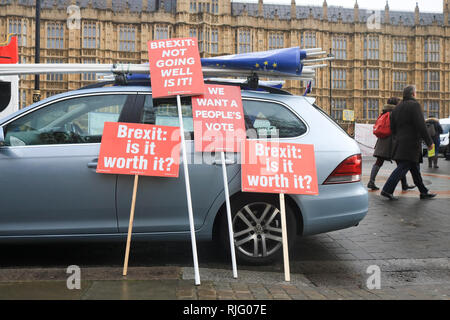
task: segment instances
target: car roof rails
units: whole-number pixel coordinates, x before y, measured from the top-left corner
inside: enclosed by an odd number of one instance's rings
[[[259,84],[256,89],[251,87],[245,82],[231,82],[224,80],[205,79],[205,83],[209,84],[228,85],[234,85],[239,87],[244,90],[249,90],[264,91],[272,94],[293,95],[289,92],[277,87],[263,84],[266,82],[261,81],[262,84]],[[136,80],[127,80],[126,84],[119,84],[114,80],[108,80],[95,83],[82,87],[76,90],[100,88],[110,86],[120,85],[129,86],[150,86],[150,80],[138,79]]]
[[[262,78],[292,80],[312,80],[315,75],[315,69],[328,66],[320,63],[334,58],[328,57],[316,58],[327,53],[320,48],[306,49],[302,50],[298,47],[223,56],[201,59],[203,74],[205,78],[214,77],[230,77],[247,79],[238,85],[254,90],[267,86],[262,85],[258,79]],[[114,75],[115,84],[125,85],[133,82],[128,75],[141,75],[140,83],[143,77],[150,77],[149,63],[142,64],[8,64],[0,65],[0,75],[50,74],[55,73],[63,74],[84,73],[106,73]],[[87,87],[95,87],[95,84]]]

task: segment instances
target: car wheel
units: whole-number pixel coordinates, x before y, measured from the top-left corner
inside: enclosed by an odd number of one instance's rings
[[[239,262],[244,263],[261,265],[270,263],[282,257],[282,246],[281,215],[279,209],[279,197],[274,195],[252,194],[246,194],[241,197],[233,201],[231,205],[232,211],[232,219],[236,257]],[[293,244],[297,229],[294,212],[286,202],[286,215],[288,239],[288,244]],[[220,231],[220,239],[222,245],[229,254],[229,250],[228,224],[225,211],[221,216]]]

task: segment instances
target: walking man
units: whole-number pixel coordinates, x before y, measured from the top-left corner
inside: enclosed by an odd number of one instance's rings
[[[370,179],[367,186],[369,189],[376,190],[380,190],[375,184],[375,180],[379,170],[382,166],[385,161],[391,161],[392,157],[393,136],[391,135],[384,138],[378,138],[375,146],[374,155],[377,159],[371,170]],[[387,100],[387,104],[383,106],[382,114],[393,111],[395,107],[400,101],[400,99],[396,97],[392,97]],[[401,178],[402,191],[406,191],[409,189],[413,189],[416,187],[413,185],[408,185],[407,181],[406,176]]]
[[[391,114],[391,130],[394,138],[393,155],[393,159],[397,161],[397,168],[392,172],[381,191],[381,195],[392,200],[398,200],[393,195],[395,189],[399,181],[410,170],[414,182],[420,192],[420,199],[429,199],[435,197],[436,194],[429,193],[423,182],[420,172],[420,162],[422,162],[422,158],[421,141],[424,140],[429,149],[433,148],[433,143],[427,131],[422,111],[420,105],[415,98],[416,94],[415,86],[407,86],[403,92],[403,100],[394,109]]]

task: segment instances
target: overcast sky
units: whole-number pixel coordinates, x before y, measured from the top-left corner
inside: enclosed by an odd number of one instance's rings
[[[389,3],[390,10],[397,11],[415,11],[416,2],[418,2],[419,8],[421,12],[438,12],[442,13],[443,7],[443,0],[390,0]],[[386,0],[358,0],[358,4],[360,8],[365,9],[384,10],[386,4]],[[341,6],[350,8],[354,8],[355,0],[327,0],[328,6]],[[322,6],[324,0],[296,0],[296,5],[307,5]],[[262,0],[266,3],[290,4],[292,0]],[[258,2],[258,0],[231,0],[237,2]]]

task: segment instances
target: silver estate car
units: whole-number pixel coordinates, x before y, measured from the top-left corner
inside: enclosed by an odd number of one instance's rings
[[[100,84],[54,96],[34,104],[0,120],[0,241],[70,240],[126,240],[133,184],[133,176],[97,174],[96,169],[104,121],[114,121],[179,126],[175,99],[152,99],[149,84],[131,82],[126,85],[104,85]],[[357,226],[368,212],[368,193],[361,183],[361,154],[356,142],[316,105],[313,98],[293,95],[278,89],[253,90],[242,88],[242,94],[246,125],[250,136],[268,139],[279,136],[282,141],[314,145],[319,188],[319,196],[286,195],[288,233],[290,243],[297,236],[307,236]],[[226,159],[231,201],[236,254],[241,263],[267,264],[281,256],[281,227],[278,196],[273,194],[245,193],[241,191],[240,167],[237,154],[228,154]],[[183,170],[181,165],[179,178],[140,177],[133,232],[133,240],[190,240],[189,224]],[[186,132],[195,227],[197,240],[218,240],[223,244],[224,254],[229,248],[225,203],[220,156],[204,160],[202,154],[194,152],[191,98],[182,98],[184,124]]]

